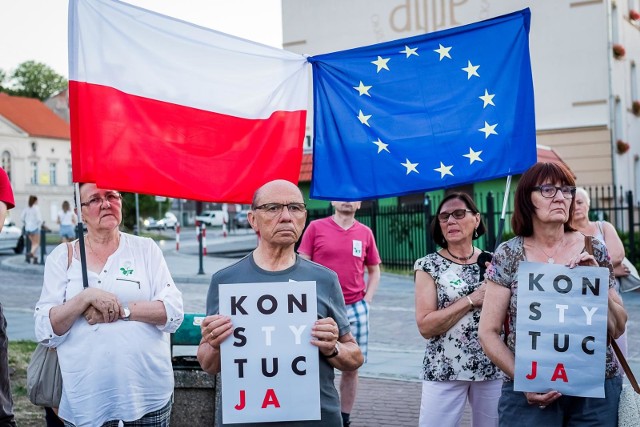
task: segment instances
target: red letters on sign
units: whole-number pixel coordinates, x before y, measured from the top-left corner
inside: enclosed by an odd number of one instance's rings
[[[532,366],[531,373],[526,375],[526,378],[530,380],[534,379],[537,375],[537,363],[536,361],[532,361]]]
[[[563,364],[562,363],[558,363],[558,364],[551,379],[551,381],[556,381],[561,378],[563,382],[568,382],[567,374]]]
[[[246,402],[245,390],[240,390],[240,402],[236,405],[233,407],[237,410],[242,410],[245,408]]]
[[[274,390],[269,388],[266,392],[265,397],[263,401],[262,407],[263,409],[267,407],[269,405],[273,405],[277,408],[281,407],[280,406],[280,405]]]

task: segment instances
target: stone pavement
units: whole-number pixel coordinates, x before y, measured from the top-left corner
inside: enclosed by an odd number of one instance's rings
[[[417,426],[421,391],[419,379],[419,373],[423,357],[424,341],[415,327],[413,285],[411,276],[383,274],[379,290],[371,308],[371,327],[368,362],[360,369],[361,377],[358,395],[352,417],[354,427],[375,426]],[[182,240],[179,253],[173,241],[159,242],[175,281],[183,293],[185,312],[204,313],[206,295],[211,274],[235,262],[235,258],[224,258],[220,255],[224,246],[232,245],[235,251],[244,248],[248,251],[255,247],[256,237],[251,233],[232,235],[225,238],[208,230],[208,251],[217,255],[203,258],[203,274],[198,274],[199,266],[196,243]],[[33,339],[32,307],[39,294],[39,290],[20,289],[17,294],[31,292],[27,303],[20,305],[18,296],[14,297],[4,291],[2,298],[9,324],[9,339]],[[640,339],[640,291],[623,295],[629,316],[629,360],[634,372],[640,373],[640,348],[637,344]],[[0,268],[9,271],[29,272],[42,276],[43,266],[25,264],[23,255],[2,257]],[[466,409],[461,426],[470,426],[470,413]],[[186,348],[187,352],[196,350]]]

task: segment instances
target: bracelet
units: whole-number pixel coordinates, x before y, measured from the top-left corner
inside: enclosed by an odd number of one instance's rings
[[[337,356],[338,356],[339,352],[339,342],[336,342],[335,347],[333,351],[330,355],[324,357],[327,359],[333,358]]]
[[[472,310],[475,309],[475,306],[471,298],[467,295],[466,297],[470,305]]]

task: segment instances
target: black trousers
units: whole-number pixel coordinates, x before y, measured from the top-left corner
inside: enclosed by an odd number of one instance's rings
[[[7,323],[2,309],[2,305],[0,303],[0,427],[5,427],[7,426],[16,427],[13,412],[13,403],[11,393],[11,388],[8,363],[8,339],[6,331]]]

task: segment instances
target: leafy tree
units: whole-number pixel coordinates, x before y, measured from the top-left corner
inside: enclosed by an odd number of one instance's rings
[[[9,77],[9,86],[3,89],[10,94],[44,100],[53,94],[62,90],[68,86],[67,80],[47,65],[33,60],[21,63]]]
[[[171,200],[169,199],[165,202],[157,202],[154,196],[139,194],[139,213],[141,221],[148,217],[152,217],[159,219],[168,211],[170,210],[171,204]],[[133,230],[136,218],[135,205],[135,193],[123,193],[123,223],[125,228],[129,230]],[[160,210],[161,217],[157,218]]]

